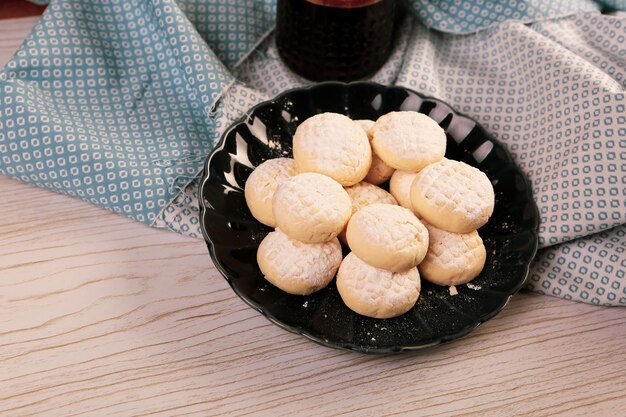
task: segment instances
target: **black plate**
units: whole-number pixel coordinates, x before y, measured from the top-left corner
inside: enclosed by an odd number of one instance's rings
[[[387,353],[428,347],[466,335],[480,324],[497,314],[522,285],[537,247],[538,212],[532,197],[530,185],[505,148],[473,120],[456,112],[447,104],[401,87],[388,87],[372,83],[343,83],[329,82],[285,92],[274,99],[260,104],[251,109],[244,118],[231,126],[207,160],[200,189],[202,230],[215,265],[242,299],[282,328],[295,332],[323,345],[371,353]],[[292,136],[298,124],[310,116],[323,112],[338,112],[355,119],[376,119],[381,115],[396,110],[413,110],[426,114],[437,121],[446,131],[448,139],[446,157],[462,161],[477,167],[487,174],[494,186],[496,196],[494,213],[487,225],[479,230],[487,250],[486,264],[481,274],[469,284],[458,287],[458,295],[450,296],[448,287],[437,286],[422,280],[422,291],[415,307],[400,317],[384,320],[367,318],[351,311],[343,304],[333,281],[327,288],[308,296],[290,295],[273,286],[263,278],[256,261],[257,247],[264,236],[272,230],[255,220],[247,208],[243,192],[245,181],[255,166],[270,158],[291,155]]]

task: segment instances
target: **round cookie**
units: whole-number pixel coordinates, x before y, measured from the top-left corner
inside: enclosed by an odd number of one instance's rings
[[[328,242],[309,244],[300,242],[290,238],[278,228],[265,237],[259,246],[257,253],[257,262],[266,279],[275,286],[290,294],[307,295],[324,288],[334,277],[342,261],[342,254],[341,247],[337,239],[333,239]]]
[[[402,272],[392,272],[374,267],[369,265],[357,257],[354,253],[349,253],[342,262],[337,275],[337,289],[344,303],[352,310],[361,315],[380,319],[395,317],[405,313],[413,307],[418,299],[421,287],[419,271],[414,267]]]
[[[395,169],[389,166],[372,151],[372,162],[369,170],[363,181],[376,185],[379,185],[388,180],[389,180]],[[366,132],[370,141],[372,140],[371,129],[374,126],[375,122],[370,120],[355,120],[355,123],[359,124]]]
[[[376,185],[379,185],[390,179],[395,170],[389,166],[381,159],[375,154],[372,157],[372,163],[370,169],[367,174],[363,181]]]
[[[272,207],[272,202],[274,194],[279,183],[297,174],[294,160],[290,158],[276,158],[265,161],[254,169],[246,181],[244,189],[245,200],[252,214],[257,220],[266,225],[273,227],[276,225]]]
[[[409,111],[387,113],[379,118],[371,130],[373,137],[371,143],[373,151],[387,164],[393,168],[408,171],[417,172],[429,164],[439,161],[444,157],[446,148],[446,136],[444,130],[431,118],[421,113]]]
[[[461,234],[448,232],[425,223],[429,233],[429,249],[423,261],[419,264],[418,268],[423,278],[438,285],[453,286],[467,283],[477,276],[483,269],[486,259],[486,250],[481,238],[476,230]]]
[[[329,176],[344,186],[350,186],[359,182],[367,175],[371,165],[372,156],[371,149],[367,135],[361,127],[346,116],[335,113],[321,113],[305,120],[296,130],[293,140],[293,153],[297,168],[299,172],[316,172]]]
[[[387,204],[373,204],[362,208],[353,215],[348,224],[346,236],[348,244],[353,252],[361,259],[372,266],[394,272],[404,271],[418,265],[426,254],[428,246],[428,232],[425,227],[410,210],[399,206]]]
[[[493,212],[495,200],[494,191],[491,183],[486,174],[474,167],[459,161],[444,159],[425,168],[417,174],[411,188],[411,200],[414,211],[432,225],[444,230],[456,233],[467,233],[477,229],[485,224]]]
[[[334,238],[341,232],[352,213],[352,204],[349,195],[339,183],[324,175],[316,173],[302,173],[288,179],[279,184],[273,199],[273,211],[277,226],[287,235],[302,242],[311,243],[325,242]]]
[[[375,185],[365,182],[361,182],[350,187],[346,187],[345,190],[351,198],[352,204],[352,215],[360,209],[371,204],[377,203],[386,204],[397,205],[396,199],[387,191]]]
[[[350,197],[352,202],[352,215],[360,209],[368,205],[376,203],[389,204],[397,205],[396,199],[389,193],[381,188],[366,182],[361,182],[350,187],[344,188]],[[346,229],[345,227],[338,237],[340,241],[343,245],[347,245],[346,234]]]
[[[413,172],[404,171],[400,170],[396,170],[390,178],[389,187],[389,191],[401,206],[412,210],[412,205],[410,196],[412,183],[417,174]]]

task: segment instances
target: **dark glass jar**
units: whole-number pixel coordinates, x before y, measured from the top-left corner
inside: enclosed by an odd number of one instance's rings
[[[303,77],[314,81],[331,80],[348,81],[357,80],[373,73],[381,67],[391,52],[394,35],[394,25],[397,9],[396,0],[277,0],[277,33],[276,40],[279,54],[289,68]]]

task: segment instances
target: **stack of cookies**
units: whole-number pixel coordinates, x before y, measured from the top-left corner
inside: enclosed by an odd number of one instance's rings
[[[494,194],[490,181],[481,171],[461,162],[445,159],[446,135],[436,122],[419,112],[390,112],[376,121],[360,120],[354,121],[340,114],[322,113],[305,120],[297,129],[293,139],[293,157],[267,160],[252,172],[245,185],[245,197],[251,212],[256,219],[276,229],[261,242],[257,255],[259,267],[268,281],[288,293],[306,295],[325,287],[336,275],[338,290],[345,304],[355,312],[369,317],[388,318],[404,314],[416,304],[420,291],[420,276],[437,284],[453,286],[465,283],[477,276],[484,266],[486,253],[477,229],[486,223],[493,210]],[[341,244],[351,251],[344,259]],[[378,186],[389,182],[389,192]]]

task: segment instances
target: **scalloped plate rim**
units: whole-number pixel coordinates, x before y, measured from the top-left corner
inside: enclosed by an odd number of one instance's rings
[[[516,285],[507,291],[501,291],[505,296],[500,304],[491,311],[476,318],[476,321],[453,334],[439,337],[431,343],[376,348],[366,347],[348,342],[331,342],[283,322],[274,316],[261,305],[252,300],[238,289],[222,266],[216,253],[212,240],[208,235],[203,221],[207,208],[202,193],[205,183],[210,179],[209,168],[212,158],[224,147],[228,136],[239,124],[244,122],[257,110],[263,106],[276,102],[296,91],[309,90],[323,86],[346,87],[359,84],[371,85],[380,88],[395,88],[413,93],[425,100],[443,103],[454,111],[455,115],[468,119],[482,127],[476,120],[465,114],[457,111],[450,105],[444,101],[437,98],[419,93],[409,88],[391,85],[387,86],[379,83],[359,81],[347,83],[335,81],[328,81],[292,88],[284,91],[272,98],[259,103],[247,110],[244,115],[232,122],[222,135],[214,148],[207,157],[203,166],[203,173],[198,189],[200,209],[199,215],[201,231],[213,262],[215,266],[237,296],[280,328],[302,336],[318,344],[332,348],[369,354],[385,354],[415,351],[419,351],[462,338],[475,330],[481,325],[501,312],[511,299],[522,287],[529,274],[531,262],[538,250],[538,234],[539,220],[533,230],[534,239],[532,250],[523,272],[524,278],[519,280]],[[521,174],[526,186],[528,198],[534,203],[531,184],[524,172],[515,163],[508,150],[496,139],[489,135],[489,139],[503,150],[515,166],[515,170]],[[535,217],[539,219],[537,205],[532,204]]]

